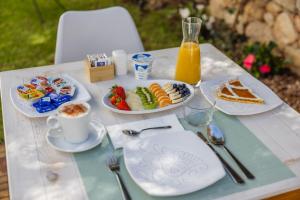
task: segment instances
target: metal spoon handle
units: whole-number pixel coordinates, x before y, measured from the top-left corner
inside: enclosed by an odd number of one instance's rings
[[[244,182],[244,181],[234,169],[225,161],[213,147],[209,144],[208,145],[214,152],[220,160],[222,163],[226,171],[234,182],[239,184],[243,184]]]
[[[251,179],[255,179],[255,176],[241,163],[228,148],[224,145],[223,148],[224,146],[225,152],[226,150],[229,155],[230,155],[240,168],[247,177],[247,178]]]
[[[156,129],[168,129],[173,127],[171,126],[162,126],[158,127],[152,127],[146,128],[141,130],[140,132],[147,130]]]
[[[121,177],[118,172],[115,172],[116,177],[120,187],[122,194],[123,200],[131,200],[131,198],[127,189],[125,186],[125,185]]]

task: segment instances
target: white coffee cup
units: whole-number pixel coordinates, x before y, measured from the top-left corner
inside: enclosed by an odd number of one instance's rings
[[[48,117],[47,122],[48,127],[51,129],[61,129],[60,133],[63,133],[60,135],[52,136],[54,137],[64,137],[66,141],[70,142],[71,143],[79,143],[83,142],[87,139],[91,129],[90,128],[90,121],[91,109],[89,104],[85,102],[70,102],[68,103],[62,104],[57,110],[56,114]],[[63,109],[67,106],[73,105],[83,105],[86,109],[86,111],[77,115],[72,115],[62,112]]]

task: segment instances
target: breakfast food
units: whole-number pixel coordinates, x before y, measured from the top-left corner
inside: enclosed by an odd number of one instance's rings
[[[143,110],[144,108],[142,102],[140,98],[135,92],[136,91],[129,90],[127,91],[126,92],[126,101],[131,109],[133,110],[140,111],[138,110]]]
[[[48,112],[53,110],[60,106],[62,104],[67,102],[71,100],[72,97],[69,95],[60,95],[53,93],[52,93],[48,95],[39,99],[38,101],[32,104],[32,106],[36,108],[36,110],[40,113]]]
[[[75,92],[75,87],[73,87],[69,85],[65,86],[64,86],[60,88],[59,88],[58,92],[59,90],[59,94],[66,95],[68,95],[73,96]]]
[[[159,83],[153,82],[149,86],[145,87],[138,86],[134,89],[127,90],[120,86],[116,85],[112,87],[109,97],[110,103],[118,109],[123,110],[131,110],[136,111],[145,110],[149,110],[166,107],[173,104],[179,103],[185,100],[191,93],[186,84],[182,83],[167,83],[162,87]],[[122,99],[122,106],[118,106],[117,103],[121,101]]]
[[[136,93],[140,98],[142,102],[144,109],[148,110],[149,109],[155,109],[157,106],[157,102],[155,96],[150,92],[148,88],[144,87],[137,87],[136,89]]]
[[[150,91],[153,93],[156,98],[159,105],[159,107],[164,107],[169,105],[173,103],[172,102],[168,95],[161,87],[158,83],[154,83],[149,86]]]
[[[122,99],[126,99],[126,94],[124,88],[120,86],[116,85],[114,85],[111,90],[111,94],[115,95],[113,96],[118,96],[122,98]]]
[[[63,86],[66,85],[66,81],[62,78],[58,77],[56,79],[55,77],[52,81],[50,78],[50,82],[53,86],[58,88]]]
[[[44,93],[36,89],[32,85],[24,84],[25,85],[18,86],[17,89],[19,95],[22,99],[29,100],[33,100],[33,101],[38,99],[44,96]]]
[[[56,77],[54,78],[41,76],[37,76],[32,78],[29,83],[26,83],[17,87],[17,92],[20,97],[24,100],[33,102],[32,105],[36,110],[37,112],[42,113],[51,111],[55,109],[62,104],[71,100],[74,95],[75,95],[76,89],[75,85],[61,77]]]
[[[114,85],[111,89],[109,98],[112,105],[114,105],[117,109],[122,110],[131,110],[131,109],[127,103],[126,100],[126,95],[125,90],[122,86]]]
[[[264,100],[257,95],[249,88],[244,85],[243,85],[241,81],[237,79],[232,79],[234,80],[229,80],[229,81],[223,84],[218,88],[217,93],[218,98],[228,101],[238,102],[242,103],[261,104],[265,103],[264,102]]]
[[[163,89],[168,95],[171,100],[172,104],[180,103],[180,102],[184,101],[184,99],[190,95],[190,91],[187,87],[186,84],[179,84],[173,83],[175,84],[169,83],[168,83],[163,86]]]

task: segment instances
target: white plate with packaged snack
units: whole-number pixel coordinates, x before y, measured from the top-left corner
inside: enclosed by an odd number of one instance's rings
[[[66,102],[73,101],[87,101],[91,99],[90,95],[84,86],[70,76],[65,74],[50,77],[42,76],[36,76],[22,84],[11,88],[10,93],[11,100],[14,106],[17,110],[23,114],[28,117],[34,118],[39,117],[46,117],[52,115],[55,111],[57,107]]]
[[[253,77],[248,75],[243,75],[238,77],[232,77],[222,78],[214,80],[202,82],[200,86],[201,91],[206,98],[210,103],[216,102],[216,108],[225,113],[231,115],[252,115],[262,113],[273,109],[279,106],[283,103],[281,99],[270,89],[265,85]]]
[[[108,90],[107,94],[103,97],[102,102],[104,106],[112,111],[117,113],[130,114],[142,114],[153,113],[167,110],[176,108],[186,103],[191,100],[194,95],[194,88],[190,85],[179,81],[169,80],[144,80],[146,81],[138,80],[132,80],[122,84],[116,83],[116,85],[112,85]]]

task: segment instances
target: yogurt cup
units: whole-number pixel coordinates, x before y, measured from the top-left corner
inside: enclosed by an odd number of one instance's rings
[[[145,53],[137,53],[132,56],[132,64],[135,75],[135,78],[139,80],[147,80],[150,73],[151,73],[152,67],[153,58],[151,54]]]

